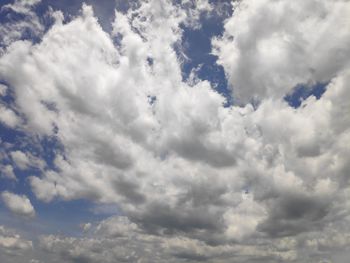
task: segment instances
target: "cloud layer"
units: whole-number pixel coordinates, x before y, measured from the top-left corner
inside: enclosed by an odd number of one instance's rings
[[[225,108],[225,99],[208,80],[183,80],[181,57],[182,34],[186,27],[199,28],[201,15],[219,15],[216,6],[205,1],[195,4],[189,0],[182,4],[155,0],[139,2],[125,13],[116,10],[112,33],[105,32],[94,15],[92,7],[84,4],[80,15],[69,20],[58,10],[47,13],[55,21],[45,34],[38,24],[29,2],[3,7],[31,16],[32,24],[2,26],[0,33],[15,29],[18,34],[5,39],[0,65],[1,93],[0,122],[8,128],[26,134],[28,143],[37,144],[48,137],[58,142],[51,164],[39,153],[2,142],[1,168],[6,178],[17,178],[13,171],[30,171],[28,179],[31,190],[39,201],[48,203],[60,200],[86,199],[97,204],[116,204],[120,214],[88,225],[81,236],[42,235],[37,241],[35,259],[51,262],[163,262],[201,261],[216,262],[324,262],[337,260],[336,251],[344,251],[350,241],[348,225],[349,216],[350,130],[350,67],[349,63],[350,43],[349,20],[345,18],[350,8],[348,1],[260,1],[246,0],[232,3],[234,14],[225,21],[223,35],[213,39],[213,52],[224,69],[236,103]],[[318,83],[325,83],[326,90],[319,100],[313,95],[304,100],[299,108],[293,108],[283,99],[299,85],[310,88]],[[28,198],[4,191],[1,198],[13,213],[32,216],[36,213]],[[38,32],[39,41],[18,40],[24,26]],[[0,240],[0,245],[9,247],[7,237]],[[30,248],[29,241],[22,241]]]

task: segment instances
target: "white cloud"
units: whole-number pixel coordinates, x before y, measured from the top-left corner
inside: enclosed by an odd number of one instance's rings
[[[10,153],[10,155],[12,159],[15,164],[19,169],[23,170],[27,169],[31,167],[35,167],[41,169],[43,169],[45,165],[44,161],[38,158],[27,152],[27,153],[22,152],[17,150]]]
[[[12,128],[14,128],[18,125],[20,124],[20,119],[14,112],[14,111],[8,108],[7,108],[0,104],[0,122]]]
[[[14,162],[20,169],[24,170],[29,167],[30,163],[29,159],[26,154],[20,151],[13,151],[15,152],[11,152],[11,157]]]
[[[92,225],[91,223],[84,223],[80,224],[81,229],[85,232],[89,231],[91,229]]]
[[[0,225],[0,258],[1,262],[13,262],[15,259],[15,262],[28,262],[27,256],[32,252],[33,246],[33,242],[27,239],[21,235],[13,229]]]
[[[196,1],[190,0],[186,0],[181,2],[181,6],[186,12],[186,18],[184,22],[185,25],[193,29],[200,29],[201,27],[200,19],[202,15],[207,16],[213,11],[213,5],[207,0],[200,0]]]
[[[9,248],[13,249],[12,248],[16,249],[17,248],[22,249],[26,249],[31,246],[29,242],[24,242],[17,237],[16,236],[14,237],[0,237],[0,246],[1,246],[8,249]]]
[[[7,92],[7,86],[3,85],[4,84],[0,84],[0,96],[5,96]]]
[[[346,29],[350,26],[349,20],[345,18],[349,12],[349,4],[345,1],[322,1],[318,0],[306,1],[269,1],[244,0],[236,3],[233,16],[225,22],[224,38],[214,40],[215,52],[219,57],[219,61],[224,67],[230,83],[233,88],[234,97],[245,103],[252,99],[257,99],[273,97],[278,98],[282,97],[298,84],[307,84],[311,85],[317,82],[326,82],[330,80],[345,67],[349,65],[348,59],[350,52],[350,32]]]
[[[342,29],[336,34],[337,25],[345,23],[339,15],[349,9],[349,3],[342,1],[321,4],[315,9],[316,0],[308,3],[281,1],[243,1],[227,21],[223,38],[214,41],[216,52],[234,89],[234,96],[239,96],[243,106],[223,107],[225,99],[211,87],[210,82],[198,80],[190,85],[182,80],[181,64],[174,47],[181,44],[182,30],[180,25],[186,21],[189,12],[166,1],[145,1],[125,14],[117,12],[111,35],[103,31],[89,6],[84,5],[81,15],[66,23],[59,19],[43,37],[41,42],[34,45],[28,41],[14,41],[0,60],[0,75],[14,92],[16,109],[26,120],[21,129],[30,135],[39,137],[54,136],[62,145],[62,151],[57,150],[52,170],[41,160],[26,151],[14,151],[10,155],[17,168],[39,167],[42,175],[29,177],[30,185],[37,198],[48,203],[56,198],[67,200],[86,198],[100,204],[116,204],[122,216],[106,219],[96,226],[82,225],[89,237],[61,237],[53,235],[43,237],[40,245],[44,248],[67,261],[113,262],[117,259],[133,261],[145,257],[150,262],[177,262],[181,259],[226,262],[235,257],[238,262],[257,261],[264,262],[303,260],[299,254],[304,240],[330,226],[331,222],[346,221],[349,205],[347,201],[349,173],[350,111],[350,94],[345,83],[349,83],[348,50],[348,31]],[[325,92],[319,100],[311,96],[296,110],[281,99],[298,83],[312,83],[330,80]],[[35,212],[27,198],[5,192],[2,196],[26,204],[27,215]],[[259,105],[243,104],[255,97],[259,100]],[[16,206],[7,205],[11,210],[20,211]],[[325,38],[327,34],[333,37],[332,43]],[[241,196],[245,188],[249,194]]]
[[[10,179],[17,180],[17,179],[14,173],[13,168],[11,165],[0,165],[0,174],[4,177]]]
[[[13,213],[21,216],[32,217],[35,215],[35,211],[29,199],[24,195],[18,195],[7,191],[3,191],[1,195],[3,201],[6,207]]]
[[[130,220],[126,217],[121,216],[117,216],[115,217],[111,217],[99,223],[99,224],[96,228],[96,233],[99,235],[110,237],[120,237],[131,236],[134,231],[137,230],[137,225],[129,221]]]
[[[0,226],[0,249],[19,250],[27,250],[31,248],[32,248],[32,242],[24,239],[19,235],[14,232],[13,230],[5,228],[4,226]]]
[[[4,14],[6,12],[13,12],[22,15],[24,19],[17,21],[13,21],[12,19],[1,24],[0,29],[0,33],[3,37],[0,41],[0,51],[2,51],[2,47],[6,47],[25,36],[26,33],[30,32],[33,36],[40,37],[44,31],[44,27],[41,23],[39,18],[36,14],[32,9],[34,6],[40,2],[40,0],[15,0],[14,3],[1,6],[0,10],[0,14]],[[10,18],[12,17],[8,16]]]
[[[60,171],[46,171],[41,179],[32,176],[31,184],[36,195],[42,200],[49,201],[57,196],[66,199],[85,197],[105,202],[118,202],[125,212],[134,214],[138,206],[137,218],[142,217],[152,203],[167,196],[166,207],[173,213],[180,209],[178,197],[187,194],[188,189],[177,186],[185,182],[196,185],[195,177],[209,170],[208,181],[236,181],[227,185],[226,201],[249,180],[264,180],[276,192],[277,185],[285,181],[277,175],[280,171],[289,170],[287,188],[296,189],[309,181],[302,176],[316,174],[307,167],[311,160],[302,157],[315,157],[323,154],[332,143],[331,114],[337,107],[327,108],[337,97],[332,97],[332,92],[345,90],[335,81],[344,77],[340,75],[330,84],[339,87],[329,89],[320,101],[309,99],[301,109],[294,110],[284,102],[274,99],[262,101],[258,109],[254,110],[251,106],[223,108],[224,98],[212,90],[208,82],[202,81],[191,87],[182,82],[180,66],[172,45],[181,39],[180,23],[184,21],[185,13],[168,3],[158,6],[157,2],[147,2],[126,15],[117,12],[114,27],[114,34],[121,38],[121,46],[117,49],[110,38],[101,28],[94,17],[90,7],[84,5],[82,16],[66,24],[56,23],[44,37],[39,45],[33,46],[27,42],[17,42],[0,60],[1,75],[14,86],[17,96],[16,103],[28,119],[27,129],[40,135],[52,135],[54,125],[58,128],[57,136],[65,148],[65,159],[58,154],[54,163]],[[13,155],[16,165],[23,169],[30,164],[24,153]],[[239,173],[267,174],[261,178],[257,177],[240,178]],[[254,189],[256,195],[267,195],[267,190]],[[42,101],[55,105],[56,110],[49,110]],[[150,106],[148,96],[154,96],[157,100]],[[214,205],[213,211],[219,210],[223,213],[219,205]],[[147,60],[151,56],[154,65],[149,65]],[[257,167],[249,167],[248,163],[255,163]],[[191,220],[192,215],[188,214],[185,220]],[[131,28],[138,28],[138,34]],[[141,17],[151,17],[147,21]],[[216,183],[209,190],[214,190]]]

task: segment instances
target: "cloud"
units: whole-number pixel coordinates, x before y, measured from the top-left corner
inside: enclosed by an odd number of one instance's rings
[[[342,1],[321,1],[317,0],[308,2],[300,1],[263,1],[247,0],[235,3],[234,15],[226,21],[224,36],[213,41],[215,48],[214,52],[219,58],[219,63],[224,66],[229,81],[232,87],[235,99],[244,103],[252,100],[272,97],[279,98],[287,94],[298,84],[310,84],[329,81],[348,64],[350,34],[346,29],[349,25],[349,21],[344,18],[349,11],[349,3]]]
[[[0,172],[3,177],[10,179],[17,180],[17,179],[13,170],[13,167],[10,165],[4,165],[0,166]]]
[[[15,259],[15,262],[28,262],[28,253],[30,254],[33,250],[33,242],[22,236],[18,232],[11,228],[6,227],[0,224],[0,258],[1,262],[13,262]]]
[[[207,0],[202,0],[196,1],[186,0],[181,2],[182,6],[181,6],[186,12],[186,18],[184,22],[185,25],[194,29],[199,29],[201,28],[200,17],[204,15],[204,16],[208,16],[214,11],[213,4],[211,3]]]
[[[0,33],[3,37],[0,42],[0,52],[4,47],[8,47],[11,43],[24,38],[28,38],[28,36],[35,37],[40,37],[43,33],[44,27],[41,23],[39,18],[32,8],[40,2],[40,0],[15,0],[14,3],[1,6],[0,14],[6,16],[7,19],[1,24],[0,29]],[[24,18],[20,20],[15,19],[19,15]]]
[[[11,157],[15,163],[19,168],[23,170],[27,168],[28,167],[30,162],[28,157],[27,156],[27,155],[20,151],[15,151],[11,153]]]
[[[11,158],[17,167],[22,170],[25,170],[31,167],[35,167],[40,169],[44,169],[43,168],[45,165],[44,161],[36,157],[29,153],[25,153],[17,150],[10,153]]]
[[[328,200],[322,200],[322,197],[312,197],[305,195],[304,196],[299,193],[295,193],[290,195],[285,195],[272,202],[271,206],[269,216],[266,220],[257,226],[258,231],[265,232],[272,236],[280,235],[283,236],[294,235],[297,233],[318,230],[316,229],[322,228],[322,219],[329,213],[330,201]]]
[[[3,227],[5,226],[0,226],[0,250],[5,250],[6,253],[16,252],[31,249],[32,247],[32,242],[22,238],[21,236],[17,234],[14,230]]]
[[[24,195],[18,195],[7,191],[3,191],[1,195],[3,201],[6,207],[12,212],[17,215],[21,216],[30,217],[34,217],[35,215],[35,211],[29,199]]]
[[[24,120],[15,127],[38,143],[48,138],[55,138],[61,147],[54,149],[51,166],[29,150],[12,147],[4,154],[3,163],[10,161],[20,170],[36,168],[37,172],[29,177],[30,188],[39,200],[49,203],[54,200],[88,199],[98,207],[109,206],[118,216],[83,225],[83,236],[55,235],[41,235],[38,248],[38,255],[52,254],[51,262],[138,262],[177,262],[182,261],[235,262],[316,262],[323,259],[322,248],[327,246],[326,257],[347,242],[346,227],[349,220],[349,192],[350,94],[347,87],[350,79],[350,70],[347,58],[349,35],[346,29],[334,30],[347,23],[342,17],[350,5],[344,1],[325,2],[243,1],[236,5],[232,17],[227,19],[223,36],[213,40],[213,51],[224,68],[237,103],[224,108],[225,98],[216,91],[210,82],[198,79],[191,85],[183,80],[181,62],[175,47],[181,46],[183,25],[189,22],[189,8],[171,3],[171,1],[142,1],[123,13],[116,11],[111,34],[103,31],[90,6],[83,4],[81,14],[67,21],[59,17],[38,43],[14,40],[0,58],[0,75],[13,94],[13,108]],[[313,96],[306,98],[298,108],[293,108],[282,98],[298,84],[311,85],[326,81],[326,91],[318,100]],[[35,212],[28,199],[5,191],[2,195],[5,205],[15,213],[32,216]],[[340,236],[329,244],[322,241],[330,235]],[[10,106],[6,104],[3,109],[10,110]],[[312,249],[304,250],[307,243]]]
[[[20,122],[20,120],[18,116],[10,109],[6,108],[1,105],[0,106],[0,122],[1,122],[6,125],[12,128],[15,128]]]
[[[296,244],[286,238],[275,242],[269,249],[264,251],[252,245],[244,245],[234,244],[229,246],[223,245],[210,246],[202,242],[184,237],[180,237],[168,235],[162,236],[152,235],[148,235],[125,217],[115,216],[106,219],[98,223],[94,228],[95,233],[94,237],[72,238],[61,237],[52,235],[40,236],[39,243],[41,249],[49,251],[54,256],[50,259],[57,261],[64,260],[68,262],[84,261],[93,262],[115,262],[116,259],[122,262],[136,262],[143,259],[147,262],[180,262],[185,261],[194,262],[211,260],[215,258],[215,262],[226,262],[228,258],[233,256],[237,258],[247,255],[266,258],[274,260],[283,259],[293,259],[293,250]]]

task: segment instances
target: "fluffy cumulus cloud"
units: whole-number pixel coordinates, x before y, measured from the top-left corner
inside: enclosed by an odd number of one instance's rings
[[[21,260],[26,257],[33,247],[32,241],[25,239],[14,230],[0,225],[0,260],[3,262],[26,262]]]
[[[6,207],[12,212],[21,216],[33,217],[35,215],[35,211],[30,201],[26,196],[22,195],[22,196],[6,191],[3,191],[1,195],[3,201]]]
[[[226,21],[224,37],[214,40],[215,52],[219,58],[219,63],[223,65],[235,95],[238,100],[245,102],[255,99],[272,97],[277,98],[283,96],[298,84],[304,84],[311,85],[318,82],[327,82],[334,78],[337,74],[349,66],[349,51],[350,37],[347,29],[349,25],[347,17],[350,8],[347,1],[329,1],[325,0],[299,1],[280,1],[266,0],[262,1],[248,0],[235,3],[234,15]]]
[[[350,123],[350,43],[349,2],[320,0],[304,1],[245,0],[231,3],[233,14],[225,20],[223,34],[212,39],[212,51],[224,69],[235,103],[227,107],[226,98],[207,80],[186,81],[183,77],[183,62],[179,55],[184,29],[200,30],[203,17],[222,15],[217,4],[207,1],[173,1],[152,0],[135,2],[126,12],[116,10],[111,32],[103,30],[91,6],[83,4],[78,16],[67,18],[62,12],[50,10],[46,15],[52,18],[53,23],[46,31],[33,10],[39,1],[17,1],[0,9],[23,13],[24,24],[10,23],[0,27],[1,36],[10,30],[14,34],[3,40],[3,49],[0,59],[0,121],[4,127],[25,136],[24,148],[17,142],[0,142],[4,147],[0,152],[1,170],[7,178],[16,178],[15,173],[27,174],[23,182],[43,205],[48,206],[56,201],[87,200],[97,205],[113,204],[118,207],[118,214],[99,221],[81,224],[81,235],[44,233],[36,240],[30,253],[34,262],[163,262],[341,262],[350,252],[346,249],[350,243],[349,229]],[[35,211],[27,197],[4,191],[2,195],[3,203],[16,214],[34,217]],[[321,97],[310,96],[304,99],[298,108],[292,108],[284,98],[302,84],[308,90],[320,83],[326,87]],[[28,146],[34,144],[37,148],[50,138],[57,143],[50,158]],[[2,237],[0,243],[32,248],[30,241],[21,241],[20,237]],[[24,25],[36,33],[37,41],[30,41],[22,36]]]

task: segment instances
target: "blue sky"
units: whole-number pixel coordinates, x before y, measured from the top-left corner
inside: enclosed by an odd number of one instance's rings
[[[230,262],[288,262],[341,263],[348,254],[347,248],[350,243],[348,197],[350,122],[350,94],[347,87],[350,77],[349,21],[344,18],[350,6],[347,2],[322,0],[302,1],[245,0],[241,1],[160,1],[94,1],[16,0],[0,3],[0,261],[20,263],[67,262]]]

